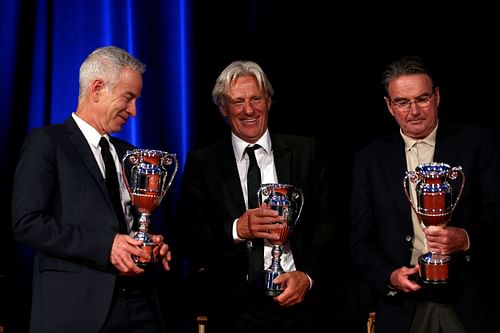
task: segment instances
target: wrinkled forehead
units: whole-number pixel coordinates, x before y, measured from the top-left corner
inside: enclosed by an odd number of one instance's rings
[[[428,75],[424,74],[405,74],[391,80],[388,86],[388,91],[389,97],[394,98],[401,96],[417,96],[423,93],[431,92],[433,88],[433,84],[431,79]]]

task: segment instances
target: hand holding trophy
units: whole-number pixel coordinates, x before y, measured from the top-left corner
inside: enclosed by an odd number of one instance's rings
[[[135,149],[126,153],[122,160],[122,172],[126,187],[130,195],[132,204],[135,206],[141,215],[138,222],[139,229],[135,231],[134,238],[143,241],[143,247],[151,256],[150,260],[135,255],[133,259],[137,266],[142,268],[146,268],[158,262],[154,249],[158,246],[152,240],[148,232],[150,221],[150,215],[160,204],[171,184],[177,172],[178,166],[178,162],[175,154],[170,154],[164,151],[143,149]]]
[[[416,214],[422,227],[435,226],[444,226],[448,223],[462,193],[465,181],[465,177],[460,166],[451,168],[448,164],[442,163],[432,162],[418,165],[414,171],[407,171],[403,183],[406,196],[413,210]],[[424,284],[447,284],[449,277],[449,265],[451,258],[449,255],[429,252],[419,257],[418,261],[420,269],[420,281]],[[453,180],[457,179],[461,175],[461,185],[456,199],[453,202],[452,195],[452,188],[447,179]],[[414,203],[409,192],[409,182],[415,183],[416,199],[416,206]]]
[[[283,292],[283,288],[281,285],[272,283],[274,279],[285,272],[280,263],[282,252],[282,245],[287,241],[299,219],[304,202],[304,198],[301,190],[292,185],[286,184],[262,184],[257,194],[259,205],[267,204],[270,209],[277,211],[283,220],[284,226],[279,232],[280,238],[275,241],[270,241],[273,246],[272,251],[272,263],[263,273],[263,282],[266,296],[276,296]]]

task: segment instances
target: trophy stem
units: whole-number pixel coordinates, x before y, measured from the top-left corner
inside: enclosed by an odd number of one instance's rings
[[[264,283],[265,295],[270,296],[277,296],[283,292],[282,285],[273,283],[274,279],[285,272],[280,263],[281,259],[282,251],[282,245],[273,244],[272,253],[272,261],[270,266],[263,272],[264,276]]]
[[[153,251],[156,245],[151,238],[148,232],[150,223],[150,214],[146,212],[142,212],[140,218],[138,222],[139,228],[133,237],[134,239],[139,240],[143,242],[143,250],[147,252],[150,256],[150,260],[139,256],[133,256],[133,259],[137,266],[144,268],[150,266],[158,261]]]

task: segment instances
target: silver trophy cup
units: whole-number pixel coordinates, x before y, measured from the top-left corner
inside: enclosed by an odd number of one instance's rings
[[[157,263],[158,259],[155,249],[158,246],[152,240],[148,232],[150,221],[150,215],[160,204],[171,184],[177,172],[178,166],[178,162],[175,154],[157,150],[141,149],[135,149],[126,153],[122,160],[122,172],[126,187],[130,195],[132,203],[140,213],[140,217],[138,223],[138,230],[134,231],[133,238],[143,241],[144,250],[150,254],[151,258],[150,260],[137,256],[133,256],[133,259],[139,267],[145,268]]]
[[[433,162],[418,165],[414,171],[407,171],[403,183],[406,196],[413,210],[416,214],[423,229],[429,226],[445,226],[450,220],[453,212],[460,198],[464,187],[465,177],[460,166],[451,168],[448,164]],[[420,281],[424,284],[447,284],[449,276],[449,266],[451,258],[449,255],[429,252],[419,257],[418,261],[420,269]],[[454,180],[460,177],[461,183],[456,199],[452,198],[452,188],[448,180]],[[409,182],[415,183],[416,199],[416,203],[413,202],[409,190]]]
[[[287,184],[262,184],[257,194],[259,205],[266,204],[271,210],[276,210],[283,219],[284,227],[279,231],[280,239],[271,241],[272,247],[272,262],[270,266],[263,271],[262,277],[265,294],[269,296],[276,296],[283,292],[283,287],[279,284],[272,283],[274,279],[285,272],[280,263],[283,250],[282,246],[287,241],[294,229],[300,216],[304,202],[304,197],[301,190],[293,185]]]

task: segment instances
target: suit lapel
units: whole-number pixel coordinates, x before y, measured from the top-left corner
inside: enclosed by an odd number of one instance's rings
[[[283,140],[276,136],[272,136],[272,152],[274,156],[274,161],[277,175],[279,183],[292,184],[293,165],[292,163],[293,155],[288,146]]]
[[[404,147],[404,141],[398,135],[391,138],[389,143],[391,147],[387,149],[387,154],[383,157],[383,177],[382,184],[385,184],[387,191],[381,191],[392,197],[401,214],[406,217],[410,215],[410,205],[404,192],[404,186],[403,184],[407,169],[405,152]]]
[[[232,216],[240,216],[246,209],[244,199],[237,167],[231,142],[230,140],[224,142],[221,148],[219,157],[221,159],[216,158],[210,163],[216,163],[222,167],[222,171],[220,180],[214,177],[215,181],[219,181],[223,184],[222,186],[223,194],[222,198],[228,198],[223,204],[226,206]]]
[[[87,167],[105,196],[107,197],[107,190],[105,186],[105,183],[94,156],[83,134],[78,127],[72,118],[73,117],[69,117],[65,123],[67,130],[69,140],[75,147],[77,154],[82,158],[83,164]]]
[[[455,139],[455,135],[448,128],[443,127],[438,130],[436,138],[436,145],[434,157],[434,162],[440,162],[448,164],[452,167],[454,167],[453,163],[456,163],[457,157],[457,145]]]

